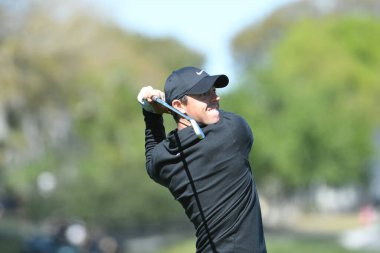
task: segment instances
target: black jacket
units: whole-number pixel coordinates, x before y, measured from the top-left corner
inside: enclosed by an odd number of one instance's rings
[[[253,137],[250,127],[244,119],[232,113],[221,111],[221,116],[218,123],[201,127],[206,137],[200,141],[190,126],[179,131],[175,130],[165,136],[162,116],[150,113],[144,111],[146,126],[146,168],[150,177],[158,183],[168,188],[176,200],[181,203],[188,217],[195,226],[197,239],[196,247],[198,252],[212,252],[203,220],[187,175],[183,166],[187,166],[192,178],[214,243],[218,252],[247,253],[266,252],[259,200],[248,157],[253,143]]]

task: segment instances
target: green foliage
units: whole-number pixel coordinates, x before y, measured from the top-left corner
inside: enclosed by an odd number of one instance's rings
[[[150,39],[126,32],[112,24],[104,22],[87,15],[74,14],[62,20],[58,19],[53,5],[39,3],[28,11],[21,13],[25,18],[15,25],[1,15],[9,10],[1,9],[0,18],[10,30],[1,30],[0,47],[0,110],[4,110],[6,122],[13,117],[14,124],[9,123],[8,136],[1,142],[0,157],[14,157],[15,159],[1,159],[2,183],[12,187],[23,200],[23,213],[32,220],[37,221],[53,216],[82,219],[90,225],[101,225],[109,229],[126,230],[141,227],[154,227],[169,222],[183,221],[183,212],[180,206],[174,202],[168,191],[151,180],[145,170],[144,139],[144,124],[140,106],[135,97],[142,86],[151,85],[161,89],[166,78],[174,68],[185,65],[202,65],[203,57],[170,39]],[[39,175],[47,171],[52,173],[57,181],[56,189],[48,194],[42,194],[36,184]]]
[[[9,128],[6,136],[0,140],[0,193],[5,192],[1,188],[10,187],[22,200],[22,212],[26,218],[37,221],[51,217],[79,218],[91,225],[100,225],[113,230],[140,229],[184,222],[183,210],[172,198],[167,190],[151,181],[145,170],[144,141],[144,125],[140,107],[136,100],[137,91],[146,84],[162,88],[166,77],[172,70],[185,65],[202,65],[203,58],[171,39],[148,39],[136,34],[128,33],[112,24],[100,21],[94,17],[76,14],[60,19],[51,4],[39,9],[40,2],[32,8],[17,15],[20,19],[15,24],[11,18],[6,5],[0,5],[0,120],[5,120]],[[371,18],[331,18],[318,20],[310,19],[289,26],[287,33],[270,52],[270,58],[262,68],[247,69],[246,82],[237,90],[226,96],[223,107],[238,112],[247,118],[255,134],[255,144],[251,159],[260,184],[274,177],[290,188],[301,187],[317,181],[326,181],[332,184],[343,184],[349,182],[361,182],[371,153],[371,140],[374,130],[379,124],[379,79],[380,51],[377,45],[380,40],[379,20]],[[48,194],[41,194],[36,183],[40,174],[47,171],[53,174],[57,181],[56,189]],[[165,117],[168,129],[174,127],[171,117]],[[245,43],[244,50],[249,50],[249,44]]]
[[[379,81],[380,51],[376,45],[380,38],[380,23],[378,19],[362,17],[352,17],[336,18],[332,17],[324,19],[305,19],[294,24],[287,33],[276,45],[271,52],[271,60],[260,68],[251,69],[248,73],[247,80],[237,91],[228,98],[228,106],[247,115],[255,134],[255,147],[252,158],[258,178],[278,178],[288,188],[302,187],[320,182],[336,185],[362,182],[365,178],[367,165],[371,157],[372,139],[375,129],[379,124],[380,92]]]

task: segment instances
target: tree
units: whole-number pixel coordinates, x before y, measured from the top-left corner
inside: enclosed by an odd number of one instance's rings
[[[26,217],[36,221],[52,216],[83,218],[89,224],[101,225],[107,228],[125,230],[138,227],[153,226],[182,217],[182,213],[165,189],[153,183],[145,171],[144,140],[144,125],[140,107],[136,99],[137,92],[143,85],[150,84],[160,87],[171,70],[186,64],[202,65],[203,57],[170,38],[149,39],[137,34],[128,33],[110,22],[81,12],[74,12],[64,17],[60,16],[62,6],[38,1],[24,1],[20,9],[12,9],[6,5],[0,5],[0,13],[5,29],[0,31],[0,81],[1,85],[0,108],[5,111],[3,119],[9,129],[9,134],[4,138],[1,148],[4,184],[12,186],[24,199]],[[53,191],[42,194],[35,184],[42,172],[50,172],[57,181]],[[8,11],[19,17],[17,25],[13,24]]]
[[[246,80],[237,91],[228,98],[230,102],[229,106],[241,111],[248,116],[256,136],[255,141],[256,145],[252,158],[255,169],[263,183],[272,177],[280,180],[286,189],[294,189],[308,186],[314,183],[327,183],[333,185],[364,182],[366,175],[366,168],[371,157],[372,145],[372,138],[375,128],[379,126],[379,103],[380,92],[378,71],[380,66],[380,51],[376,45],[380,38],[380,23],[378,18],[362,16],[332,16],[322,18],[303,18],[289,26],[285,34],[267,51],[268,61],[261,66],[246,64]]]

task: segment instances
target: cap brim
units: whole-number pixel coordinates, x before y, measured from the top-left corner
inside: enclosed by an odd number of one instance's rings
[[[228,77],[225,75],[215,75],[211,76],[207,76],[203,78],[197,83],[189,90],[185,93],[188,95],[193,95],[202,94],[206,92],[212,88],[213,86],[216,88],[222,88],[228,85],[229,81]]]

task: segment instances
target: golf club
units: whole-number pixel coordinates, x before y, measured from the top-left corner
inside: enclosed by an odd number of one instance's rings
[[[193,128],[195,133],[198,137],[200,139],[206,138],[203,132],[199,126],[196,121],[187,115],[184,114],[167,103],[158,97],[153,95],[152,100],[164,106],[170,110],[176,113],[182,117],[188,120],[191,124]]]

